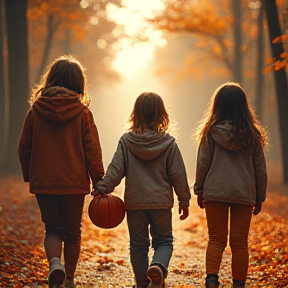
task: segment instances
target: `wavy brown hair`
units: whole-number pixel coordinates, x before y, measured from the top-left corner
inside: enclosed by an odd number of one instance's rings
[[[133,110],[130,116],[129,120],[130,126],[129,130],[135,133],[142,133],[146,130],[157,132],[162,132],[162,133],[166,132],[169,128],[169,116],[162,99],[159,95],[153,92],[144,92],[136,99]]]
[[[86,106],[89,106],[91,99],[87,93],[86,89],[87,81],[84,68],[80,62],[72,55],[64,55],[55,59],[52,63],[48,68],[46,72],[41,78],[40,84],[34,86],[32,93],[28,103],[33,104],[41,95],[41,91],[46,88],[57,86],[66,88],[79,94],[81,102]]]
[[[216,89],[210,101],[210,106],[207,110],[199,126],[195,135],[198,141],[207,140],[208,135],[211,127],[225,120],[230,120],[235,131],[235,143],[240,144],[251,144],[254,139],[258,138],[263,146],[268,144],[267,133],[265,129],[257,119],[253,110],[250,106],[248,102],[247,96],[243,88],[237,83],[227,82]]]

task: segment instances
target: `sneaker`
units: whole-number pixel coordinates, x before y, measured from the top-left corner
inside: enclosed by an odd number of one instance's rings
[[[165,286],[165,282],[162,269],[158,266],[157,265],[153,265],[149,267],[147,271],[147,276],[150,280],[150,284],[149,284],[148,288],[164,288]]]
[[[205,279],[205,287],[208,288],[218,288],[220,284],[220,282],[218,280],[218,275],[216,274],[208,274],[206,278]]]
[[[60,264],[60,259],[56,257],[55,257],[50,260],[50,271],[48,277],[48,284],[49,288],[55,288],[62,285],[66,276],[65,270],[64,266]]]

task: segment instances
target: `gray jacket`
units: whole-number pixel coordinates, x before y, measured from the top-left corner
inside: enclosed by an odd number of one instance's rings
[[[175,138],[168,134],[158,133],[147,131],[142,134],[126,133],[120,138],[117,149],[111,162],[108,167],[105,177],[97,183],[96,188],[102,192],[107,193],[111,193],[120,183],[122,178],[126,176],[125,181],[125,188],[124,199],[127,210],[164,209],[169,209],[173,207],[173,187],[178,198],[179,206],[189,206],[189,201],[191,196],[187,180],[186,171],[180,151],[175,141]]]
[[[208,141],[202,141],[199,146],[196,171],[196,181],[194,185],[194,192],[196,195],[203,194],[204,201],[218,201],[250,205],[255,205],[256,200],[264,203],[266,196],[267,180],[266,163],[262,145],[255,139],[252,145],[235,145],[233,139],[233,128],[229,122],[224,122],[223,124],[215,126],[211,128]]]

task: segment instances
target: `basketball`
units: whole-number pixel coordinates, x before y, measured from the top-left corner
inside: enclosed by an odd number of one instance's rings
[[[98,195],[92,199],[89,205],[88,211],[90,219],[94,225],[101,228],[108,229],[113,228],[119,225],[123,220],[125,216],[125,205],[121,198],[114,195],[108,194]]]

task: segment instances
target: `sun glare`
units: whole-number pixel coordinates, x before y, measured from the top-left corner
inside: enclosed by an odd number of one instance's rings
[[[124,27],[125,33],[128,37],[119,40],[120,48],[117,45],[117,55],[115,60],[113,63],[113,67],[123,75],[130,77],[137,71],[144,69],[153,58],[153,54],[158,47],[164,47],[166,44],[166,40],[163,36],[163,32],[154,30],[153,27],[144,19],[151,18],[157,11],[161,11],[165,8],[162,0],[122,0],[123,8],[120,8],[112,4],[107,7],[108,13],[108,17]],[[135,43],[135,38],[133,41],[132,37],[136,37],[140,33],[140,37],[144,37],[148,39],[147,41],[139,41]],[[115,33],[117,34],[119,29],[115,28]]]

